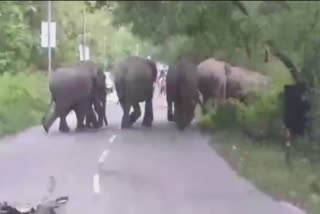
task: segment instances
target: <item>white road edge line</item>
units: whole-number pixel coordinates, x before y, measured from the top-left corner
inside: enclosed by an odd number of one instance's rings
[[[94,174],[93,179],[93,188],[95,193],[100,193],[100,187],[99,174]]]
[[[106,157],[109,153],[109,151],[108,150],[104,150],[100,157],[98,161],[99,164],[100,162],[100,164],[104,162]]]
[[[113,143],[117,136],[118,135],[112,135],[109,140],[109,143]]]

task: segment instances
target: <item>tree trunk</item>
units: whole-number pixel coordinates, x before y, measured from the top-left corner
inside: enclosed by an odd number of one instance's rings
[[[266,63],[270,62],[269,61],[269,52],[267,48],[265,48],[264,61]]]
[[[252,55],[252,53],[251,48],[250,48],[248,43],[246,43],[246,49],[245,47],[246,51],[246,52],[248,59],[251,59]]]

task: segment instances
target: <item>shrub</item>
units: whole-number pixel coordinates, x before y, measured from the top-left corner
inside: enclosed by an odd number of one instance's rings
[[[200,124],[203,128],[218,129],[237,129],[243,131],[251,137],[258,138],[277,138],[281,137],[283,127],[282,124],[281,107],[281,103],[277,92],[269,92],[267,93],[261,93],[254,98],[246,105],[234,99],[228,99],[216,107],[207,108],[208,112],[200,117]]]
[[[45,76],[39,73],[35,73],[31,74],[29,73],[19,73],[15,75],[10,74],[6,73],[0,76],[0,103],[2,104],[0,107],[0,135],[12,133],[23,129],[31,125],[39,124],[40,119],[43,115],[47,108],[49,96],[48,91],[47,80]]]
[[[279,98],[278,93],[274,92],[268,93],[262,93],[247,106],[241,105],[238,111],[237,117],[238,123],[243,131],[248,134],[252,137],[259,138],[279,138],[283,132],[281,105],[282,103]]]
[[[200,124],[203,128],[218,129],[229,129],[236,128],[237,126],[237,110],[241,104],[237,100],[233,99],[229,99],[224,102],[218,105],[213,106],[209,104],[206,106],[207,112],[206,114],[202,115],[201,116],[200,120]]]

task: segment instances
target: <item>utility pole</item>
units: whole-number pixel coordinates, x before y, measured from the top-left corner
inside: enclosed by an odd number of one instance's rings
[[[106,68],[106,60],[107,56],[106,51],[106,36],[104,36],[104,49],[102,50],[104,50],[103,54],[104,52],[103,56],[103,60],[104,64],[103,62],[104,66],[104,71]]]
[[[51,68],[52,70],[51,63],[51,27],[50,29],[51,25],[51,0],[49,0],[48,3],[48,26],[47,24],[48,28],[48,70],[50,76],[51,73]]]
[[[82,50],[83,55],[83,59],[85,62],[85,58],[86,54],[85,53],[86,49],[85,42],[86,44],[85,37],[85,31],[86,33],[85,23],[86,19],[85,21],[85,14],[86,16],[85,11],[85,7],[84,5],[83,12],[83,21],[82,19],[83,27],[83,33],[82,44],[83,42],[82,48],[83,52]]]

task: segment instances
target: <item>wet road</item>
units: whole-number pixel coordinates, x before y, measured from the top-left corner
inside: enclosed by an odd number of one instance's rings
[[[255,189],[251,184],[239,177],[229,167],[208,145],[208,137],[201,135],[194,126],[183,132],[177,131],[174,125],[166,121],[166,110],[164,98],[159,98],[156,92],[154,105],[155,119],[153,128],[149,129],[141,126],[142,116],[132,129],[123,131],[119,129],[122,112],[119,105],[115,105],[117,98],[109,100],[107,108],[109,126],[98,131],[79,133],[72,131],[66,135],[58,132],[56,122],[50,133],[46,134],[41,127],[34,127],[16,136],[3,139],[0,143],[0,201],[5,200],[11,203],[29,203],[34,204],[47,195],[49,177],[54,175],[55,185],[52,197],[67,195],[71,198],[67,208],[67,214],[97,214],[101,213],[124,214],[240,214],[272,214],[297,213]],[[74,115],[70,115],[68,121],[71,128],[75,127]]]

